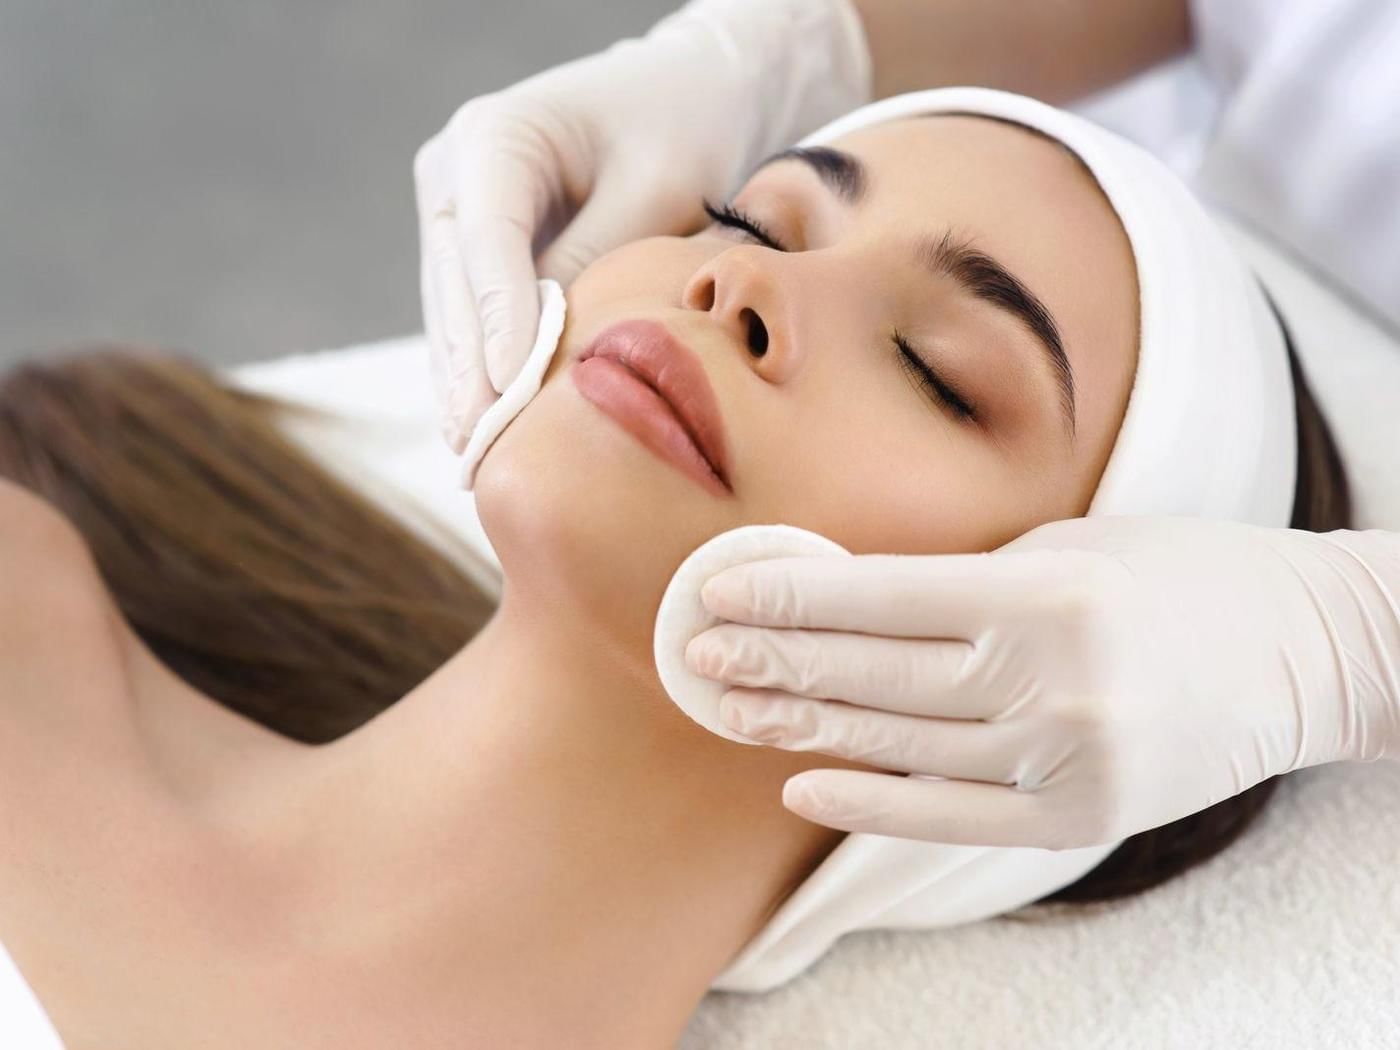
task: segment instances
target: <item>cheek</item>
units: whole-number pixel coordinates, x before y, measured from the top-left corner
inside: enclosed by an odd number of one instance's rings
[[[1017,516],[1017,487],[994,456],[937,419],[918,417],[918,403],[908,415],[888,391],[872,390],[862,397],[848,385],[830,411],[806,411],[801,420],[769,421],[769,455],[764,457],[763,479],[755,483],[757,520],[785,522],[823,534],[855,553],[935,553],[986,550]]]
[[[600,256],[581,272],[569,287],[568,294],[571,309],[615,311],[626,307],[654,311],[660,306],[674,304],[691,275],[707,256],[703,246],[690,239],[673,237],[652,237],[629,242]]]
[[[692,482],[660,462],[612,419],[582,397],[566,373],[550,380],[497,440],[481,464],[475,493],[476,511],[501,564],[509,587],[516,594],[530,594],[539,606],[586,617],[631,646],[648,645],[655,611],[671,575],[687,554],[713,535],[746,522],[739,507],[712,498]]]
[[[552,383],[569,363],[578,356],[596,333],[613,322],[662,313],[677,301],[689,273],[693,271],[677,247],[684,242],[676,238],[662,237],[630,242],[600,256],[582,271],[566,289],[567,310],[560,345],[544,376],[544,384]]]

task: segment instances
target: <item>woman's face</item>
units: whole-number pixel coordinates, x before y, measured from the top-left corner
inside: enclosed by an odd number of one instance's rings
[[[824,534],[854,553],[970,552],[993,549],[1042,522],[1085,514],[1117,432],[1136,367],[1136,273],[1126,235],[1091,176],[1060,145],[1017,126],[975,116],[943,115],[890,122],[846,135],[825,151],[770,163],[757,170],[730,203],[782,247],[775,248],[717,222],[689,236],[639,239],[598,258],[569,288],[567,327],[539,394],[499,439],[480,467],[475,491],[478,513],[504,567],[507,588],[575,601],[649,642],[651,619],[671,573],[690,551],[718,532],[747,524],[781,522]],[[724,430],[732,494],[706,488],[656,455],[586,397],[566,374],[597,333],[620,320],[657,320],[699,359],[715,395]],[[894,333],[935,377],[922,382]]]

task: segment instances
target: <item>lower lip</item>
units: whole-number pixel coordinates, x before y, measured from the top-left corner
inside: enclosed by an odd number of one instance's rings
[[[713,470],[665,399],[621,363],[611,358],[595,356],[575,362],[570,371],[574,384],[583,396],[611,417],[657,456],[671,464],[713,493],[728,497],[729,491]]]

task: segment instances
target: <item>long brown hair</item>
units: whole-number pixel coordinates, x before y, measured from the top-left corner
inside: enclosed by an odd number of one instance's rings
[[[18,366],[0,381],[0,474],[34,491],[62,511],[81,532],[118,607],[152,652],[194,688],[287,737],[315,744],[337,739],[399,700],[461,648],[491,616],[494,601],[452,561],[320,466],[278,430],[280,414],[318,414],[312,409],[237,389],[189,361],[145,348],[101,347]]]
[[[493,612],[494,600],[454,562],[320,466],[279,430],[279,416],[313,410],[233,387],[188,359],[143,348],[98,347],[21,365],[0,380],[0,473],[45,498],[70,518],[87,541],[104,581],[132,627],[157,656],[193,687],[277,732],[304,742],[327,742],[355,728],[408,693],[471,639]],[[1223,850],[1255,818],[1276,786],[1271,779],[1204,812],[1131,837],[1089,874],[1046,900],[1089,901],[1142,891]],[[1299,472],[1292,526],[1322,532],[1349,526],[1347,486],[1336,449],[1289,347],[1297,396]]]

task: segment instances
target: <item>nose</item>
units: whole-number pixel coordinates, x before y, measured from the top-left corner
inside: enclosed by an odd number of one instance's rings
[[[687,309],[706,312],[734,342],[747,348],[751,363],[771,380],[780,380],[791,366],[792,348],[781,325],[783,294],[779,278],[766,255],[776,254],[759,246],[737,245],[721,252],[703,264],[686,285],[682,295],[682,305]]]

